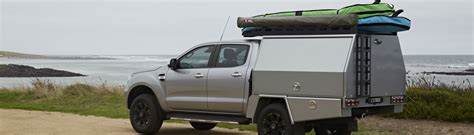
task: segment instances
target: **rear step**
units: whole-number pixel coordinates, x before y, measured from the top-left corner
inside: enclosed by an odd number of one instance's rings
[[[243,117],[245,116],[227,115],[208,114],[200,113],[192,113],[176,112],[172,112],[168,114],[168,117],[171,117],[171,119],[175,119],[189,121],[201,122],[218,123],[222,123],[241,124],[248,124],[250,123],[250,119]]]

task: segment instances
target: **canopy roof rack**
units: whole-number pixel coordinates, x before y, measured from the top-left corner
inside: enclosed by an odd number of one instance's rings
[[[359,33],[359,32],[356,27],[263,27],[261,28],[254,28],[250,30],[246,30],[241,33],[245,37],[266,36],[264,35],[312,35],[333,34],[355,34]]]

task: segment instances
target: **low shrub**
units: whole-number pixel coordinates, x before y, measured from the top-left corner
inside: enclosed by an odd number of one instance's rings
[[[474,122],[474,90],[468,79],[465,81],[458,84],[454,83],[450,85],[444,84],[439,82],[434,82],[435,78],[434,76],[432,79],[428,79],[420,78],[420,80],[411,81],[411,83],[408,83],[408,87],[406,101],[403,112],[401,113],[384,115],[390,117],[408,119],[416,119],[435,120],[455,122]]]
[[[0,89],[0,108],[33,110],[48,111],[54,111],[74,113],[84,115],[91,115],[108,117],[113,118],[128,118],[128,111],[125,105],[123,93],[123,88],[120,86],[113,86],[105,84],[99,85],[75,84],[67,86],[58,85],[46,80],[34,80],[31,87],[27,87],[7,89]]]

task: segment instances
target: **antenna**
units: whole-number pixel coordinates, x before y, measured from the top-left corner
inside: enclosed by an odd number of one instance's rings
[[[221,42],[222,40],[222,39],[226,30],[228,23],[230,19],[230,17],[229,15],[225,25],[222,33],[220,39]]]

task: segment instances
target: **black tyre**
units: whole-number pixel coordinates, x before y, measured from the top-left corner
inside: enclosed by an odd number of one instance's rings
[[[161,128],[164,118],[164,114],[161,109],[158,102],[154,96],[149,94],[142,94],[135,98],[132,103],[130,107],[130,120],[133,127],[136,132],[146,134],[154,134]]]
[[[257,122],[258,135],[304,135],[305,130],[304,129],[304,124],[296,124],[292,125],[290,119],[290,117],[287,110],[284,105],[278,103],[274,103],[269,105],[262,109],[262,110],[259,114]]]
[[[210,130],[214,128],[217,124],[218,123],[208,123],[194,122],[190,122],[191,126],[195,129],[200,130]]]

